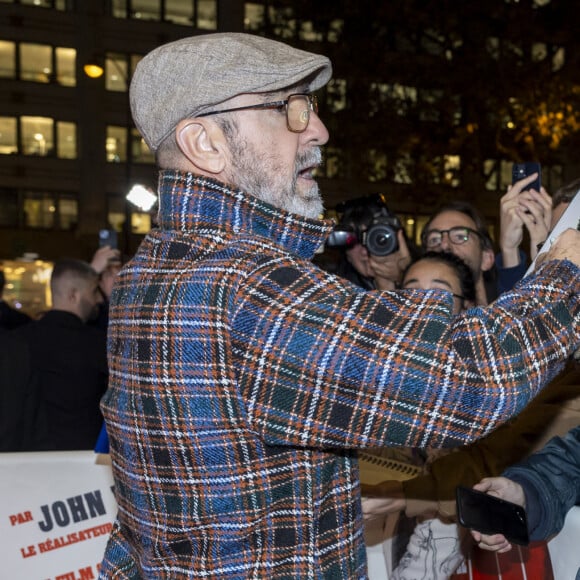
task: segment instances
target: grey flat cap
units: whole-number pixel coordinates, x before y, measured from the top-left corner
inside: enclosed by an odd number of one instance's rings
[[[282,43],[254,35],[239,33],[217,33],[190,37],[160,46],[148,54],[139,62],[132,79],[130,90],[130,99],[133,118],[136,126],[152,151],[156,150],[164,139],[172,132],[180,120],[208,112],[218,104],[240,94],[274,92],[304,82],[308,91],[314,91],[325,85],[332,76],[332,68],[329,59],[323,56],[299,50]]]

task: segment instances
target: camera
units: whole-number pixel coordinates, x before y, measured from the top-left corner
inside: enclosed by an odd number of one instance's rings
[[[377,256],[385,256],[395,252],[399,249],[397,233],[402,227],[398,218],[390,213],[386,207],[382,207],[373,213],[372,219],[365,232],[360,229],[353,226],[339,224],[330,235],[327,241],[327,246],[338,248],[350,248],[359,243],[365,246],[370,254]]]
[[[385,256],[395,252],[399,249],[397,233],[402,227],[398,218],[390,213],[387,208],[381,208],[373,217],[373,221],[366,231],[362,233],[361,243],[365,246],[370,254],[377,256]]]

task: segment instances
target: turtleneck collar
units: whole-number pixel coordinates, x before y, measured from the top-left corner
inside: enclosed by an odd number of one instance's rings
[[[159,226],[161,230],[176,230],[184,232],[206,231],[211,230],[246,235],[256,235],[267,238],[291,252],[309,260],[326,239],[332,229],[332,221],[311,219],[284,211],[258,199],[240,190],[232,189],[219,181],[189,173],[170,170],[163,170],[159,176]]]

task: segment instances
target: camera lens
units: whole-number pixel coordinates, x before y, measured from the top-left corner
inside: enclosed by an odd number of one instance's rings
[[[365,241],[365,245],[369,253],[378,256],[385,256],[395,252],[398,248],[398,242],[395,228],[387,224],[380,223],[373,226],[366,232]]]

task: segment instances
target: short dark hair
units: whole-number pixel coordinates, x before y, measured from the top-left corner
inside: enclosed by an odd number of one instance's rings
[[[580,188],[580,177],[559,188],[552,196],[552,207],[554,208],[563,203],[570,203],[574,198],[576,194]]]
[[[460,284],[461,294],[464,299],[475,303],[476,297],[476,291],[473,273],[467,264],[460,258],[453,253],[444,251],[442,252],[428,251],[410,264],[403,273],[403,280],[409,269],[418,262],[422,261],[426,261],[445,264],[452,268],[457,275]]]
[[[51,276],[50,284],[52,292],[54,292],[54,285],[58,283],[64,276],[71,276],[88,281],[99,278],[97,272],[93,269],[89,263],[78,259],[68,258],[62,258],[55,262]]]
[[[351,200],[344,202],[341,207],[337,207],[337,210],[343,209],[343,212],[340,218],[339,224],[343,226],[354,226],[356,229],[367,228],[372,224],[376,216],[380,211],[385,209],[386,205],[376,196],[369,196]]]
[[[493,245],[485,219],[479,211],[470,202],[458,200],[459,201],[453,201],[438,208],[435,213],[434,212],[423,228],[422,233],[422,239],[428,230],[429,226],[436,217],[445,212],[452,211],[462,213],[470,218],[475,223],[477,232],[479,233],[484,249],[493,249]]]

